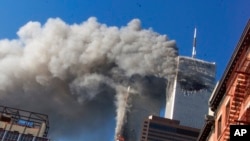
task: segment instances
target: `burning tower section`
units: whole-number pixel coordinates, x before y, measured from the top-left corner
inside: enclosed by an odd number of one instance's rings
[[[197,128],[201,128],[203,124],[203,120],[204,116],[207,112],[207,106],[208,100],[212,92],[215,85],[215,63],[213,63],[189,57],[179,56],[177,63],[178,70],[174,81],[168,86],[167,91],[167,98],[165,116],[167,118],[178,120],[180,120],[180,124],[183,125],[192,127]]]
[[[128,106],[125,117],[124,123],[121,129],[120,135],[118,135],[118,140],[123,141],[121,139],[119,140],[119,136],[121,136],[127,141],[136,141],[140,139],[140,134],[141,128],[143,124],[143,120],[147,117],[152,114],[155,115],[160,115],[160,110],[164,107],[165,103],[166,83],[166,79],[154,76],[151,75],[142,77],[137,75],[132,77],[132,82],[130,82],[131,87],[137,88],[137,93],[133,93],[131,90],[129,93],[126,101]]]

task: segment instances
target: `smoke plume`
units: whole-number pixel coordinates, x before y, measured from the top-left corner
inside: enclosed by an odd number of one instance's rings
[[[18,38],[13,40],[5,39],[0,40],[0,103],[9,106],[21,108],[37,112],[48,114],[50,118],[50,135],[55,138],[62,136],[70,140],[81,140],[74,136],[80,133],[85,140],[101,140],[96,137],[89,138],[90,134],[100,135],[103,140],[108,139],[107,135],[110,130],[110,125],[111,119],[116,116],[117,125],[116,129],[118,134],[125,119],[124,110],[127,110],[126,99],[126,91],[132,76],[137,75],[143,76],[152,75],[169,79],[173,78],[176,70],[176,64],[175,59],[177,55],[177,49],[174,41],[170,40],[164,35],[160,35],[150,29],[141,29],[141,25],[140,20],[136,19],[129,22],[126,26],[122,27],[108,26],[104,24],[98,23],[96,18],[92,17],[80,24],[75,24],[69,25],[58,18],[50,19],[43,25],[38,22],[29,22],[25,25],[17,32]]]

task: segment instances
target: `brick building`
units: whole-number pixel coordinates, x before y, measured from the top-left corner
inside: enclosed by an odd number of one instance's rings
[[[218,85],[215,89],[209,103],[210,108],[213,113],[211,116],[207,116],[205,124],[199,136],[198,141],[228,141],[230,138],[230,125],[246,125],[250,124],[250,20],[244,30],[237,46],[223,75],[221,80]]]

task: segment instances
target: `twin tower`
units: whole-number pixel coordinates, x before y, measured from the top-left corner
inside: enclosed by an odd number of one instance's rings
[[[131,95],[130,100],[131,109],[128,113],[127,118],[127,122],[125,123],[123,135],[126,141],[138,141],[140,138],[140,134],[143,124],[143,120],[147,118],[150,115],[163,116],[170,119],[179,120],[181,125],[188,126],[196,128],[202,128],[204,122],[204,118],[208,111],[208,101],[214,88],[215,84],[215,72],[216,70],[215,63],[201,60],[195,58],[196,53],[195,49],[196,43],[196,28],[195,30],[193,48],[192,57],[178,56],[177,61],[177,69],[176,74],[174,80],[167,80],[159,78],[153,77],[149,77],[142,82],[145,87],[150,86],[154,90],[145,90],[145,93],[138,95]]]

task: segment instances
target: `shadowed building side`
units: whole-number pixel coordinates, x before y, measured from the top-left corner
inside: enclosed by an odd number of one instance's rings
[[[126,124],[125,122],[123,132],[122,136],[124,137],[125,141],[138,141],[140,138],[140,133],[143,122],[144,119],[153,114],[156,115],[160,115],[160,109],[164,107],[165,101],[166,80],[161,78],[159,78],[152,76],[146,76],[148,77],[137,78],[136,81],[138,84],[139,82],[143,89],[142,90],[141,89],[139,94],[130,94],[129,98],[128,99],[129,104],[131,107],[129,111],[127,113]]]

